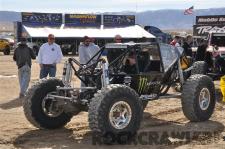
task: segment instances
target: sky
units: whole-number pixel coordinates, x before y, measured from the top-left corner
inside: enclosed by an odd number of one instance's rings
[[[50,12],[54,13],[56,12],[60,13],[75,12],[75,13],[80,12],[86,13],[107,12],[112,12],[129,11],[140,12],[149,10],[172,9],[186,9],[192,6],[196,9],[218,8],[225,7],[225,0],[0,0],[0,11],[5,10],[11,11],[26,12]]]

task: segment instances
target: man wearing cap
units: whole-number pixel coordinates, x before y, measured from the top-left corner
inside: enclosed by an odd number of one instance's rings
[[[24,38],[22,38],[20,43],[16,49],[15,49],[13,57],[13,60],[17,62],[16,63],[18,67],[18,75],[20,87],[20,92],[19,96],[20,98],[24,97],[26,91],[29,85],[31,74],[31,59],[35,59],[36,58],[35,54],[32,49],[28,47],[26,43],[26,39]]]
[[[53,34],[49,34],[48,37],[48,42],[43,44],[40,48],[37,59],[39,64],[40,64],[40,79],[47,77],[49,74],[49,77],[55,77],[56,73],[56,64],[60,62],[63,56],[62,53],[61,49],[59,45],[55,43],[55,38]]]

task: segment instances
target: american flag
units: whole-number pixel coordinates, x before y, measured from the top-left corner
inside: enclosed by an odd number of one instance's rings
[[[193,14],[193,12],[194,6],[191,7],[187,9],[185,9],[184,14],[184,15],[188,15]]]

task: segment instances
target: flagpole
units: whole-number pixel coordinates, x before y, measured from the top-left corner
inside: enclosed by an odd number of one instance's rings
[[[195,8],[193,12],[193,17],[192,30],[193,30],[195,22],[195,17],[196,19],[195,14],[196,13]],[[192,31],[192,35],[194,35],[194,31]],[[193,7],[194,9],[194,6]]]

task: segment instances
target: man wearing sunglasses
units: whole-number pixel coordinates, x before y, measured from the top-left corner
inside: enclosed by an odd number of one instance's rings
[[[79,46],[78,53],[79,51],[79,59],[81,64],[86,64],[100,49],[98,45],[96,45],[93,43],[91,38],[87,36],[84,36],[83,41]],[[96,56],[95,59],[92,60],[89,64],[89,65],[95,62],[97,58]]]
[[[40,64],[40,79],[47,77],[49,74],[49,77],[55,77],[56,73],[56,64],[60,62],[63,56],[62,53],[61,49],[59,45],[55,43],[55,36],[53,34],[49,34],[48,37],[48,42],[43,44],[40,48],[37,59],[39,64]]]

